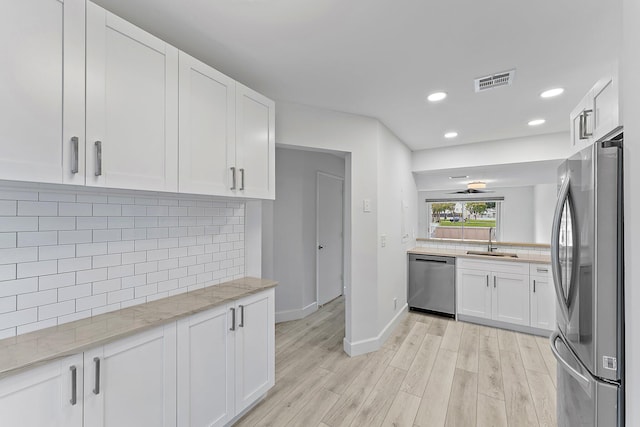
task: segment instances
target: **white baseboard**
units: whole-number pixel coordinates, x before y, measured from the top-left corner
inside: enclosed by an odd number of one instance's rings
[[[353,357],[375,351],[379,349],[389,337],[400,321],[405,316],[408,311],[408,306],[406,303],[376,337],[371,338],[354,342],[349,342],[345,337],[343,341],[343,346],[344,350],[349,356]]]
[[[316,302],[313,303],[301,309],[283,311],[275,313],[275,322],[277,323],[301,319],[306,317],[316,311],[317,311],[318,307]]]

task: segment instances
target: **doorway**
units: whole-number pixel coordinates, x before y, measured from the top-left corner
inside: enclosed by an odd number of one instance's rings
[[[318,306],[321,306],[343,295],[344,287],[344,178],[318,171],[317,175],[316,206],[316,249],[316,290]]]

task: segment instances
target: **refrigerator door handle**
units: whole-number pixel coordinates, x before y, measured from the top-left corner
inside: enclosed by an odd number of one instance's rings
[[[551,247],[551,252],[552,270],[554,286],[557,299],[562,314],[567,322],[569,321],[569,313],[568,302],[562,289],[562,280],[559,249],[560,243],[560,231],[562,220],[562,214],[564,209],[565,203],[568,203],[569,196],[570,180],[568,173],[559,191],[559,196],[554,215],[552,228]]]
[[[550,344],[552,352],[558,363],[562,365],[572,377],[578,381],[584,389],[589,389],[591,384],[590,380],[579,372],[568,363],[560,354],[556,346],[556,342],[558,339],[562,339],[557,331],[554,331],[550,337]]]

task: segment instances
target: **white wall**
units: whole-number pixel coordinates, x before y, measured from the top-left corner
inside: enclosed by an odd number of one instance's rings
[[[303,317],[310,312],[304,308],[316,306],[316,192],[317,171],[321,171],[341,177],[345,177],[345,159],[332,154],[283,148],[276,148],[276,187],[278,191],[273,209],[271,229],[274,237],[273,248],[273,272],[271,278],[278,281],[279,285],[276,289],[276,317],[282,320],[292,320]],[[265,256],[264,263],[270,262]]]
[[[549,244],[551,240],[551,232],[554,212],[557,199],[557,184],[540,184],[533,187],[533,195],[534,199],[533,203],[534,215],[534,231],[535,229],[534,243],[540,243]]]
[[[418,151],[413,153],[412,171],[416,172],[421,171],[492,165],[541,161],[557,159],[566,159],[569,155],[569,145],[567,141],[571,140],[568,132],[557,133],[510,139],[452,146]]]
[[[640,224],[637,220],[640,216],[640,193],[637,189],[640,185],[640,123],[637,119],[640,115],[640,56],[638,52],[640,48],[640,26],[638,22],[640,15],[640,3],[636,0],[623,0],[623,30],[624,44],[621,63],[622,83],[622,105],[624,113],[625,138],[624,142],[625,192],[625,285],[626,321],[626,425],[631,426],[640,425],[640,406],[636,403],[640,401],[640,366],[637,362],[640,358],[640,310],[640,248]]]
[[[378,319],[380,331],[384,329],[399,311],[404,309],[407,299],[407,259],[406,250],[415,246],[415,237],[417,221],[417,191],[414,179],[410,172],[411,162],[411,151],[392,134],[384,125],[379,124],[380,134],[378,164],[378,236],[386,235],[386,245],[383,249],[379,243],[377,264],[378,272]],[[394,308],[394,297],[397,302]]]
[[[345,229],[345,236],[349,236],[346,258],[350,258],[345,276],[346,293],[346,327],[345,348],[353,354],[377,349],[383,329],[380,325],[385,323],[390,313],[386,310],[379,313],[379,300],[386,299],[387,286],[393,294],[400,293],[397,280],[391,285],[386,281],[380,281],[378,269],[370,266],[379,259],[378,240],[380,226],[391,235],[397,233],[390,227],[393,219],[388,219],[386,213],[380,213],[381,194],[388,195],[388,189],[377,179],[381,172],[389,179],[393,178],[393,191],[399,191],[399,185],[410,190],[413,177],[410,172],[408,158],[410,150],[386,130],[381,129],[379,122],[371,118],[299,105],[279,102],[277,106],[276,122],[276,141],[279,145],[311,148],[347,152],[346,181],[352,184],[346,188],[347,197],[352,201],[346,209],[348,220]],[[388,274],[402,277],[406,268],[405,263],[400,267],[398,251],[402,251],[402,256],[406,257],[404,250],[395,247],[384,252],[389,256],[393,250],[393,260],[388,265]],[[381,154],[394,153],[391,157],[401,159],[393,162],[377,162]],[[371,200],[372,212],[363,212],[363,199]],[[417,227],[415,215],[409,214],[409,229]],[[414,196],[410,195],[406,197],[410,210],[417,211],[411,200]],[[379,223],[379,217],[386,218]]]
[[[377,259],[377,212],[364,213],[362,207],[363,199],[370,199],[373,207],[377,207],[377,151],[378,127],[375,119],[282,102],[277,102],[276,107],[276,143],[286,146],[316,148],[350,153],[350,160],[347,164],[347,179],[351,179],[351,186],[346,189],[351,192],[350,221],[351,246],[349,251],[351,271],[345,275],[345,284],[348,291],[346,295],[346,341],[351,343],[369,339],[378,335],[377,308],[377,270],[371,268],[371,263]]]
[[[502,204],[502,214],[500,219],[501,225],[501,233],[498,237],[499,241],[510,242],[524,242],[531,243],[536,242],[535,221],[534,186],[525,186],[523,187],[509,187],[492,189],[493,193],[487,193],[487,197],[504,197],[504,201]],[[450,191],[423,191],[418,193],[419,211],[420,237],[426,237],[427,233],[427,219],[425,199],[451,198],[456,196],[462,199],[461,195],[452,195]]]

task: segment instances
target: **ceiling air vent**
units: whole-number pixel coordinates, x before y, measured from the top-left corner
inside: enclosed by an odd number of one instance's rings
[[[475,91],[480,92],[488,90],[496,87],[503,86],[512,85],[515,73],[515,69],[508,71],[497,73],[487,76],[475,79],[474,81]]]

